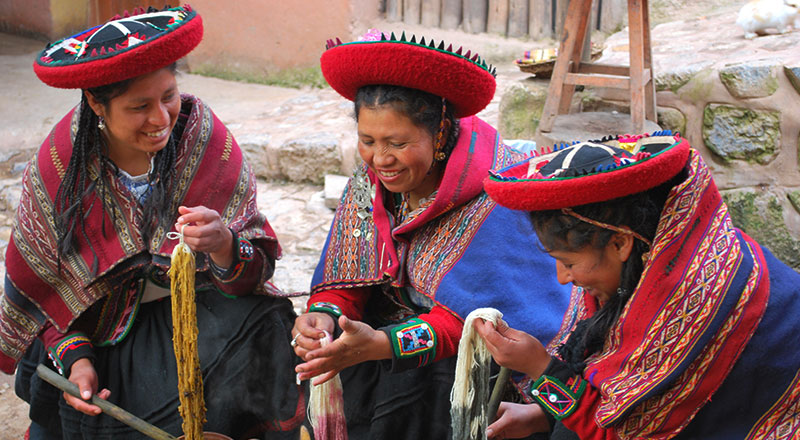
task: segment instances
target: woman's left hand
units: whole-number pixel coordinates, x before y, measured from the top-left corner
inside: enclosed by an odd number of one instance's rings
[[[295,369],[300,380],[305,380],[317,376],[313,381],[313,385],[319,385],[331,379],[343,369],[365,361],[391,358],[391,345],[385,333],[374,329],[367,324],[349,319],[345,316],[340,316],[338,322],[343,331],[342,336],[325,346],[308,352],[305,356],[303,364],[298,365]]]
[[[476,320],[472,323],[476,331],[484,340],[495,361],[500,365],[526,374],[536,380],[545,370],[551,359],[541,342],[532,336],[524,332],[510,328],[504,321],[500,320],[496,329],[492,321]]]
[[[180,216],[175,226],[179,233],[183,227],[184,242],[195,252],[207,252],[216,265],[222,268],[229,268],[233,261],[233,234],[223,222],[218,212],[204,206],[188,207],[182,206],[178,208]]]

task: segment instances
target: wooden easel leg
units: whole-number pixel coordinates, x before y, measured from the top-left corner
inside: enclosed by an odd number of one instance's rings
[[[645,86],[645,115],[647,120],[653,121],[657,121],[657,113],[655,95],[655,81],[653,68],[651,38],[648,0],[642,0],[643,35],[644,63],[644,68],[649,70],[650,74],[649,82]]]
[[[549,86],[547,96],[540,121],[539,129],[543,132],[551,132],[557,114],[566,114],[569,110],[569,106],[574,90],[574,85],[565,85],[564,82],[567,72],[576,69],[580,61],[583,42],[586,32],[591,9],[592,0],[571,0],[569,4],[563,31],[561,37],[558,54]]]
[[[643,15],[642,0],[628,0],[629,34],[630,66],[630,94],[631,98],[630,109],[634,133],[638,134],[643,131],[645,118],[644,67],[644,42]]]

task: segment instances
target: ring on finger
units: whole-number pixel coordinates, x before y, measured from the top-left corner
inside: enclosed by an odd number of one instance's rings
[[[291,347],[296,347],[297,343],[297,340],[300,335],[300,332],[293,337],[293,338],[290,343]]]

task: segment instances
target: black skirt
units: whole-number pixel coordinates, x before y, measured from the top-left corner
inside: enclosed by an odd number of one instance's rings
[[[296,358],[289,344],[291,330],[295,316],[290,301],[284,298],[257,296],[227,298],[215,291],[197,291],[198,348],[203,377],[207,422],[203,429],[235,438],[296,439],[305,414],[305,392],[294,383]],[[172,341],[171,299],[165,298],[158,301],[142,304],[131,332],[118,345],[95,348],[95,367],[99,380],[99,389],[107,388],[112,392],[108,400],[140,418],[176,436],[182,435],[182,421],[178,411],[177,370]],[[61,397],[58,409],[64,439],[141,439],[143,434],[107,415],[89,416],[74,410]],[[51,386],[38,380],[30,380],[30,396],[46,395],[47,391],[38,388]],[[32,399],[31,416],[41,420],[47,405],[37,403],[40,399]],[[41,359],[41,354],[29,354],[26,359]]]

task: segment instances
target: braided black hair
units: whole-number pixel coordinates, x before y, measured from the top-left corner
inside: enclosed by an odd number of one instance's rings
[[[58,238],[58,260],[60,269],[61,259],[72,251],[78,252],[78,241],[75,235],[79,230],[88,244],[93,255],[92,274],[96,274],[98,263],[97,254],[88,238],[83,220],[91,209],[101,209],[92,205],[85,206],[84,199],[95,192],[102,202],[102,208],[109,212],[113,222],[118,214],[116,207],[107,200],[106,196],[111,187],[109,180],[110,171],[118,172],[118,167],[109,159],[106,145],[98,125],[99,118],[90,107],[86,94],[81,93],[80,114],[70,160],[55,197],[55,221]],[[165,215],[169,205],[167,201],[167,191],[172,179],[176,154],[175,138],[180,136],[183,128],[176,125],[165,147],[155,155],[154,164],[149,174],[152,189],[143,207],[143,222],[140,226],[145,244],[150,240],[149,233],[155,223],[168,221],[170,216]],[[125,93],[136,78],[92,88],[86,90],[97,102],[107,108],[111,100]],[[94,178],[88,174],[88,165],[95,157],[99,158],[99,175]],[[104,220],[101,229],[104,237],[107,233]],[[168,67],[174,74],[177,66],[173,64]]]
[[[619,289],[592,317],[580,321],[567,340],[558,350],[560,356],[576,374],[581,374],[586,366],[586,359],[593,354],[602,351],[608,333],[618,319],[639,281],[644,268],[642,256],[650,250],[647,244],[635,238],[629,258],[623,263]],[[680,174],[665,184],[644,192],[608,201],[574,207],[573,212],[585,217],[615,226],[626,226],[650,241],[654,238],[662,210],[669,190],[682,178]],[[593,225],[557,210],[535,211],[530,213],[531,220],[543,247],[547,250],[578,251],[589,246],[594,249],[602,249],[607,245],[616,232]]]
[[[396,111],[408,117],[416,125],[424,128],[435,140],[438,133],[442,119],[442,98],[421,90],[391,85],[367,85],[358,89],[354,102],[355,116],[357,122],[361,107],[374,108],[385,105],[389,105]],[[456,144],[459,132],[458,120],[454,117],[452,105],[446,105],[444,118],[450,122],[450,128],[447,133],[447,137],[443,150],[445,154],[445,159],[439,162],[444,166]]]

